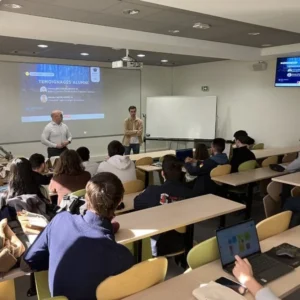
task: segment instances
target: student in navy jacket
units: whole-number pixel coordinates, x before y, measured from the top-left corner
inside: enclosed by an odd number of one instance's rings
[[[64,212],[57,215],[39,236],[34,243],[27,251],[24,255],[21,267],[23,270],[28,271],[28,267],[34,271],[49,270],[49,286],[52,297],[57,296],[64,296],[71,300],[77,300],[96,299],[96,288],[101,282],[110,276],[114,276],[127,270],[133,265],[133,258],[129,250],[124,246],[116,243],[111,222],[114,215],[115,210],[123,197],[124,191],[122,183],[116,176],[111,173],[100,173],[93,177],[88,183],[86,187],[86,198],[88,211],[84,216],[78,215],[72,215],[68,212]]]
[[[211,179],[210,172],[219,165],[229,164],[227,155],[223,152],[225,149],[225,140],[221,138],[217,138],[213,140],[211,147],[212,155],[209,159],[204,160],[201,165],[199,161],[196,165],[189,162],[185,163],[184,167],[185,167],[188,173],[193,176],[198,176],[195,180],[194,186],[193,188],[194,194],[198,196],[215,192],[215,183]]]
[[[135,210],[139,210],[153,207],[161,205],[161,202],[169,203],[193,197],[193,192],[184,183],[184,174],[182,171],[182,163],[175,157],[170,155],[164,157],[162,168],[162,175],[166,182],[160,186],[150,186],[142,193],[134,199],[134,206]],[[180,251],[184,246],[184,235],[173,230],[151,238],[152,256],[161,256]]]

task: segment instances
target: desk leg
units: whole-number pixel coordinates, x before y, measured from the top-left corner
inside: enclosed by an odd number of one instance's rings
[[[188,225],[186,229],[185,240],[185,265],[186,263],[186,258],[189,252],[193,247],[194,231],[194,224],[190,224],[192,225]]]
[[[35,282],[34,273],[31,273],[30,276],[30,287],[28,291],[27,292],[27,297],[29,297],[36,296],[37,294]]]
[[[150,175],[149,177],[149,172],[145,172],[145,187],[146,189],[149,185],[149,179]]]
[[[137,240],[139,241],[134,242],[134,252],[136,260],[136,263],[138,263],[142,262],[142,240]]]
[[[245,220],[249,219],[250,218],[251,218],[252,209],[253,195],[253,191],[254,183],[249,183],[247,189],[246,205],[246,209]]]
[[[224,228],[226,225],[226,215],[222,215],[221,217],[220,215],[220,223],[219,227],[222,228]]]

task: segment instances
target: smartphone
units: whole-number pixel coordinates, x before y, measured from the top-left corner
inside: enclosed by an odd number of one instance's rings
[[[241,295],[245,295],[245,294],[247,291],[247,289],[243,286],[238,283],[228,279],[224,277],[218,278],[215,282],[222,285],[227,287],[233,290]]]

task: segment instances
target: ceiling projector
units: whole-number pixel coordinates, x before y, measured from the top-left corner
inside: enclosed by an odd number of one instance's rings
[[[129,55],[129,51],[130,50],[126,49],[126,56],[124,57],[119,61],[112,62],[112,68],[127,69],[134,69],[139,70],[143,68],[143,63],[137,61]]]

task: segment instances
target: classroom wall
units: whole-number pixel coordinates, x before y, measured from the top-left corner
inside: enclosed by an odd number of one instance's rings
[[[143,68],[141,78],[141,113],[146,113],[146,98],[149,96],[172,95],[172,69],[170,68],[151,66],[147,66]],[[84,145],[90,149],[92,157],[92,159],[97,161],[104,159],[107,155],[107,145],[112,139],[122,140],[122,136],[115,136],[113,137],[85,138],[86,139],[74,139],[70,147],[74,149]],[[109,68],[110,64],[106,63],[90,62],[54,59],[43,59],[27,57],[0,55],[0,61],[34,62],[41,63],[55,63],[85,65],[95,65]],[[32,143],[10,144],[3,145],[5,149],[12,152],[14,156],[29,156],[33,153],[37,152],[46,154],[46,147],[39,142]],[[166,149],[167,144],[164,142],[156,142],[147,142],[147,151],[153,150],[151,151]],[[124,120],[127,116],[128,112],[124,110]],[[0,103],[5,100],[0,99]],[[3,108],[5,103],[1,103]],[[0,88],[6,88],[2,87],[0,82]],[[43,129],[41,128],[41,133]]]
[[[256,72],[251,69],[254,62],[225,61],[186,66],[173,68],[173,95],[199,96],[214,95],[218,96],[217,121],[217,136],[227,139],[231,139],[234,132],[240,129],[246,130],[258,142],[264,142],[266,147],[272,147],[298,144],[300,136],[300,88],[275,88],[274,84],[276,60],[268,61],[268,70]],[[201,86],[209,86],[209,92],[202,92]]]

